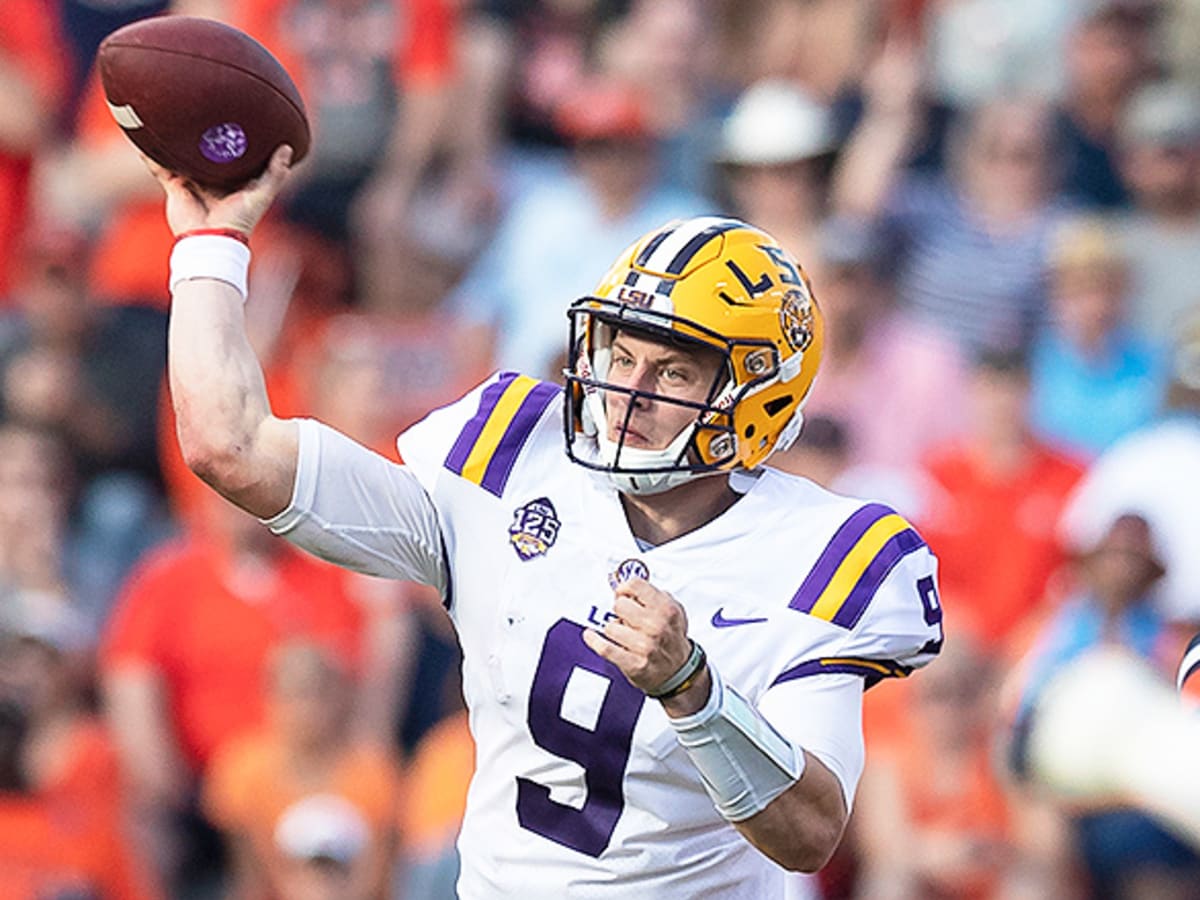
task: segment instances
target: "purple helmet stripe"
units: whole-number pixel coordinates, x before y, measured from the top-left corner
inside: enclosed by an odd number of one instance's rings
[[[694,237],[675,255],[666,268],[666,274],[678,275],[683,272],[688,262],[711,240],[724,232],[741,227],[745,227],[744,223],[736,220],[727,220],[720,223],[709,226]]]
[[[672,223],[670,226],[666,227],[653,237],[650,241],[639,254],[635,260],[635,265],[640,266],[645,266],[648,261],[660,244],[676,230],[678,224]]]

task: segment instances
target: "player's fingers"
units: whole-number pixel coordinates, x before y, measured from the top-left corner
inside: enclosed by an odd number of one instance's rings
[[[260,179],[260,183],[273,187],[281,185],[288,173],[293,155],[293,149],[286,143],[276,148],[269,162]]]
[[[628,602],[642,611],[633,618],[640,624],[655,630],[672,629],[687,629],[687,618],[682,606],[669,594],[640,579],[633,579],[618,586],[614,593],[614,611],[624,618],[628,618],[635,613],[630,609],[630,615],[621,612],[620,608],[628,609],[621,601]]]
[[[649,635],[621,619],[608,619],[602,629],[602,635],[624,649],[641,657],[648,657],[654,646],[654,639]]]
[[[264,207],[279,193],[290,169],[290,163],[292,156],[292,148],[288,145],[284,144],[276,148],[265,170],[254,180],[240,191],[253,205]]]
[[[588,647],[601,657],[612,663],[629,678],[630,673],[634,673],[640,671],[643,664],[641,658],[608,639],[602,634],[593,629],[584,629],[583,638]]]
[[[177,173],[161,165],[143,153],[139,156],[148,170],[158,181],[165,191],[169,193],[185,186],[185,180]]]
[[[157,163],[144,153],[139,152],[140,159],[153,176],[160,181],[166,180],[172,173],[164,167]]]
[[[617,653],[628,653],[624,649],[608,638],[598,630],[593,628],[585,628],[582,634],[585,644],[598,655],[610,661],[615,662],[613,658]]]
[[[647,625],[650,620],[649,611],[645,605],[638,601],[636,597],[622,592],[618,589],[614,596],[612,611],[617,616],[623,620],[635,626]]]
[[[616,593],[628,596],[635,602],[648,608],[658,608],[669,604],[674,601],[670,594],[661,590],[646,580],[635,577],[623,582],[617,586]]]
[[[644,605],[658,591],[650,583],[639,577],[634,577],[621,582],[614,590],[618,596],[626,596],[634,602]]]

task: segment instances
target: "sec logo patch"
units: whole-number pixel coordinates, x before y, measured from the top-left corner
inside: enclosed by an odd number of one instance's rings
[[[648,581],[650,576],[649,568],[641,559],[632,558],[622,561],[613,572],[609,574],[610,587],[615,590],[619,585],[633,578],[640,578]]]

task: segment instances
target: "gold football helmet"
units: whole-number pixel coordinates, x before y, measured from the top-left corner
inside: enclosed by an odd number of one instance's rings
[[[565,426],[568,457],[579,464],[609,473],[621,491],[646,494],[667,490],[696,476],[738,468],[751,469],[793,442],[802,424],[801,408],[816,375],[822,352],[823,321],[806,275],[794,260],[771,236],[741,221],[715,216],[673,222],[643,237],[619,258],[592,295],[579,299],[569,309],[571,325],[566,376],[569,393]],[[675,345],[702,347],[718,351],[725,360],[705,403],[698,404],[615,385],[607,379],[612,337],[622,329]],[[605,397],[612,392],[695,408],[697,417],[663,451],[626,447],[623,435],[615,441],[608,437]]]

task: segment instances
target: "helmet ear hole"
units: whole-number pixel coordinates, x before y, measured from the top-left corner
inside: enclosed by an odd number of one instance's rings
[[[745,438],[752,438],[756,432],[756,427],[752,424],[748,424],[745,430]]]
[[[774,417],[791,405],[794,399],[791,394],[771,399],[764,404],[764,409],[768,415]]]

